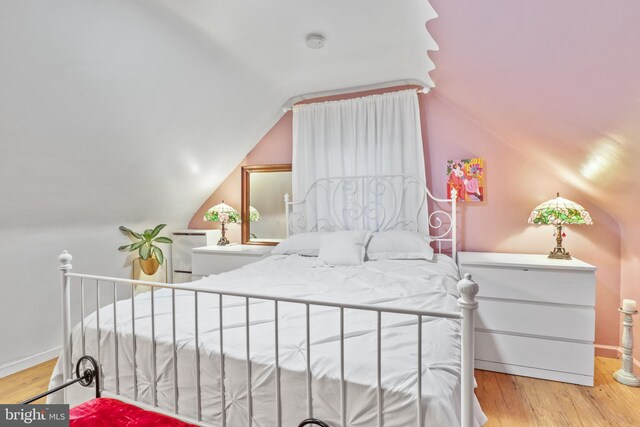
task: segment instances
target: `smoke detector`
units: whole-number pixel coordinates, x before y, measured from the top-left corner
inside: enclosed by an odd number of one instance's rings
[[[306,39],[306,44],[308,48],[313,49],[319,49],[323,47],[325,43],[325,38],[323,35],[319,34],[309,34]]]

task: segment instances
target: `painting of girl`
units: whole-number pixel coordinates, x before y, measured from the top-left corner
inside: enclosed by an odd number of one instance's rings
[[[474,159],[451,160],[447,161],[447,195],[450,196],[452,188],[457,191],[458,201],[481,202],[484,200],[484,173],[483,160],[480,158],[472,158]]]

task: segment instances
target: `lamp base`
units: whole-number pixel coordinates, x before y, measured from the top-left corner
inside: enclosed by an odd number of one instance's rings
[[[221,225],[221,237],[217,243],[217,245],[222,246],[228,245],[230,243],[226,236],[225,237],[226,231],[225,222],[222,222]]]
[[[556,235],[555,233],[556,241],[556,247],[549,253],[548,258],[554,259],[571,260],[572,258],[569,253],[563,248],[562,244],[563,238],[562,233],[562,225],[556,225]]]
[[[572,258],[569,252],[567,252],[564,248],[560,247],[556,247],[549,253],[548,258],[555,259],[571,260]]]

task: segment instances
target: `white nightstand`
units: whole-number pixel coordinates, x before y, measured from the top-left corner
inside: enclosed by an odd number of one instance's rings
[[[476,319],[476,368],[481,369],[592,386],[594,366],[595,310],[595,267],[579,260],[552,260],[543,255],[462,252],[457,256],[461,275],[469,272],[481,288],[478,294],[479,306]]]
[[[245,265],[259,260],[269,255],[274,246],[246,245],[232,245],[220,246],[215,245],[195,248],[192,251],[192,280],[197,280],[205,276],[213,274],[217,274],[239,268]]]
[[[171,245],[172,271],[172,283],[184,283],[192,280],[192,248],[216,244],[221,235],[221,230],[200,230],[190,229],[186,230],[173,231],[172,235],[173,245]]]

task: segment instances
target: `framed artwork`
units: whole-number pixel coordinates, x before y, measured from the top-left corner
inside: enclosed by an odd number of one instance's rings
[[[475,202],[483,202],[485,193],[484,182],[484,167],[482,158],[471,158],[473,159],[447,160],[447,197],[450,197],[451,190],[456,188],[458,196],[458,201]]]

